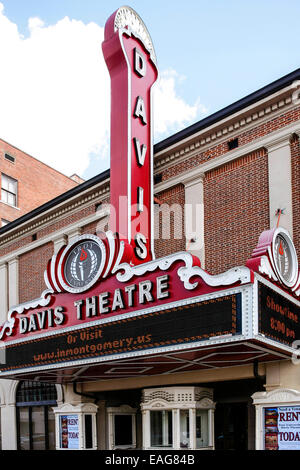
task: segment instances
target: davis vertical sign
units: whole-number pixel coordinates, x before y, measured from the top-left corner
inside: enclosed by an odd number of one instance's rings
[[[154,49],[151,39],[146,27],[140,17],[129,7],[121,7],[108,20],[105,27],[105,39],[102,45],[104,57],[111,77],[111,181],[110,185],[111,201],[110,230],[119,233],[121,239],[128,241],[134,249],[133,264],[140,264],[154,259],[153,240],[153,160],[151,119],[152,115],[152,88],[157,79],[158,74]]]

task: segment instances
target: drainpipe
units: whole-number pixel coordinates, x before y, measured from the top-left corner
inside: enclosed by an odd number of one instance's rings
[[[258,367],[259,363],[257,359],[255,359],[253,363],[253,374],[256,379],[261,381],[264,382],[265,382],[266,377],[264,373],[264,375],[260,375],[258,371]]]
[[[100,399],[100,397],[98,394],[88,393],[79,392],[77,389],[77,383],[75,380],[73,383],[73,390],[74,394],[78,395],[82,397],[88,398],[94,400],[95,405]]]

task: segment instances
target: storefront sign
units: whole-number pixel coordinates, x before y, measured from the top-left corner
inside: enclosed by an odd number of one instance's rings
[[[121,7],[108,20],[105,27],[105,39],[102,45],[104,57],[111,77],[111,159],[110,203],[111,207],[110,220],[110,229],[132,245],[134,252],[132,263],[139,264],[154,259],[153,240],[153,168],[152,132],[151,125],[152,88],[158,76],[155,53],[151,39],[146,27],[136,12],[129,7]]]
[[[287,230],[280,226],[275,228],[262,232],[259,238],[257,246],[253,251],[250,259],[247,260],[246,266],[252,270],[267,278],[271,282],[288,291],[290,295],[298,299],[300,295],[300,274],[297,253],[292,238]]]
[[[285,407],[264,408],[264,425],[265,447],[266,450],[300,450],[300,406],[289,406],[291,407],[283,406]]]
[[[45,276],[47,288],[40,298],[14,307],[9,311],[7,320],[0,330],[0,339],[4,341],[31,339],[42,334],[53,334],[71,327],[84,327],[95,321],[105,322],[113,317],[142,311],[146,313],[150,310],[157,311],[164,306],[198,296],[224,290],[229,285],[234,286],[251,281],[248,268],[240,268],[212,277],[198,266],[199,261],[189,253],[181,252],[140,265],[133,266],[129,263],[132,249],[129,245],[112,236],[111,232],[107,232],[106,238],[101,239],[94,235],[83,235],[75,242],[64,247],[49,261]]]
[[[206,301],[183,305],[179,308],[167,309],[161,309],[156,312],[121,318],[115,321],[104,322],[91,327],[43,337],[35,341],[25,341],[8,345],[6,349],[6,363],[2,368],[2,372],[21,368],[63,363],[95,358],[100,362],[101,358],[129,353],[144,350],[154,350],[158,348],[197,342],[222,335],[233,335],[241,333],[241,293],[214,298]]]
[[[79,419],[78,415],[73,414],[69,415],[64,415],[60,416],[60,449],[79,449]]]
[[[300,338],[300,311],[299,306],[273,290],[259,282],[258,293],[259,323],[259,332],[270,338],[285,344],[290,345],[296,340]]]

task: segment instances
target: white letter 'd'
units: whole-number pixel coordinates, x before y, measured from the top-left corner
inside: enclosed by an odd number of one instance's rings
[[[146,62],[144,57],[140,51],[136,48],[134,48],[134,69],[137,74],[142,77],[144,77],[146,74]]]

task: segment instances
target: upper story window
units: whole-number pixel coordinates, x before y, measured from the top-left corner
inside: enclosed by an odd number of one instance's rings
[[[2,173],[1,178],[1,201],[16,207],[17,205],[17,188],[18,184],[17,180],[14,179]]]

